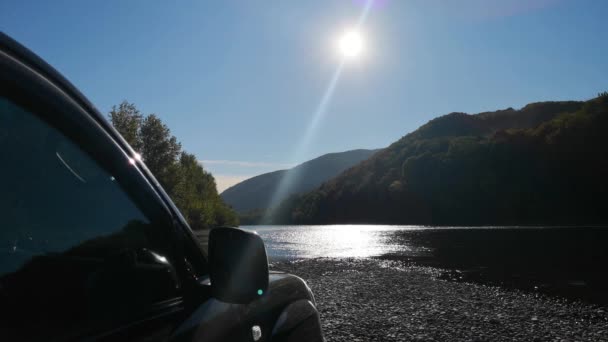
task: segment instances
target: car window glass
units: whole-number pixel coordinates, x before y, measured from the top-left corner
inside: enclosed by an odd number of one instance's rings
[[[33,114],[4,98],[0,98],[0,245],[0,326],[21,337],[34,338],[43,332],[45,337],[73,335],[123,323],[140,316],[157,303],[174,298],[179,295],[179,281],[170,262],[170,253],[167,249],[166,232],[148,218],[129,198],[120,185],[121,180],[98,165],[95,160],[55,128]]]

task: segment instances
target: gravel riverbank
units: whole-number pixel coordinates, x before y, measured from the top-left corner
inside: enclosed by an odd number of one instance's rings
[[[320,259],[274,263],[272,268],[296,274],[306,280],[314,292],[327,342],[338,341],[608,341],[608,309],[579,302],[568,301],[536,294],[476,284],[453,282],[438,279],[439,270],[428,267],[408,266],[397,261],[385,261],[373,259]]]

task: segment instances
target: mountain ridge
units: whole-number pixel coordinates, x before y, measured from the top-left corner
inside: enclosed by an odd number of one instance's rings
[[[258,209],[266,209],[279,203],[289,196],[312,190],[334,176],[376,153],[380,149],[356,149],[347,151],[328,153],[297,165],[290,169],[278,170],[253,177],[243,181],[223,191],[220,196],[238,212],[242,213]],[[279,185],[284,177],[289,177],[295,181],[287,187],[278,198],[274,198]]]
[[[476,114],[452,113],[434,119],[398,140],[368,159],[349,169],[310,192],[284,202],[273,211],[272,223],[313,224],[356,223],[417,224],[446,225],[530,224],[606,223],[608,219],[601,209],[608,194],[608,185],[601,171],[608,169],[608,151],[602,137],[608,126],[608,96],[604,95],[588,101],[537,102],[529,104],[518,110],[510,109]]]

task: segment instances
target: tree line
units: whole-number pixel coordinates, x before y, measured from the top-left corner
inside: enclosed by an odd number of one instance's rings
[[[224,203],[218,193],[213,175],[205,170],[194,155],[183,150],[181,144],[156,114],[143,115],[133,103],[124,101],[117,106],[113,106],[108,116],[111,123],[125,139],[141,156],[146,165],[166,191],[189,223],[190,227],[195,230],[221,226],[235,226],[239,224],[238,217],[234,211]]]
[[[602,92],[597,98],[583,102],[548,102],[531,104],[520,110],[509,109],[501,111],[474,115],[454,113],[433,120],[360,164],[305,195],[291,197],[273,210],[270,223],[321,224],[340,223],[372,223],[440,225],[564,225],[608,224],[608,177],[608,145],[605,140],[608,129],[608,94]]]

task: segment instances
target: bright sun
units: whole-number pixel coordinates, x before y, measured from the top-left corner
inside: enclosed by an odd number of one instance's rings
[[[358,32],[354,31],[347,32],[340,38],[338,47],[342,55],[347,58],[354,58],[360,55],[363,49],[363,38]]]

